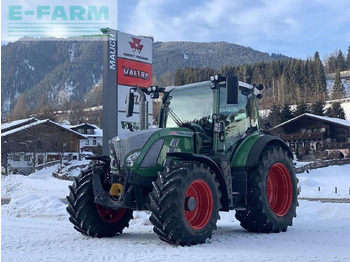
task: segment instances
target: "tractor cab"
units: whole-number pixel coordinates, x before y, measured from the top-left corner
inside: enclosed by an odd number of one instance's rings
[[[254,90],[254,87],[240,82],[235,78],[221,83],[214,79],[211,81],[203,82],[181,86],[165,88],[159,122],[159,128],[166,128],[187,127],[195,132],[196,140],[196,153],[203,154],[214,154],[218,153],[226,154],[232,152],[240,138],[252,130],[259,132],[259,121],[255,95],[247,90]]]

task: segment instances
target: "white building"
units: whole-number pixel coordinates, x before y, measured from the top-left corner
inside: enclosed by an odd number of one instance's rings
[[[87,137],[87,139],[83,140],[80,141],[80,151],[81,153],[88,152],[92,152],[99,146],[103,146],[103,133],[102,129],[101,129],[95,125],[86,123],[85,123],[77,125],[71,126],[69,128]]]

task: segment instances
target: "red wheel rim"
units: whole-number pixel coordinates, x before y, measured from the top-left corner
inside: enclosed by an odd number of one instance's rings
[[[213,208],[213,198],[212,193],[210,188],[206,182],[202,180],[196,180],[190,184],[186,192],[186,198],[194,198],[196,204],[194,210],[191,211],[186,208],[186,202],[185,205],[185,217],[188,224],[191,227],[198,230],[203,228],[207,225],[210,220],[212,214]]]
[[[107,208],[103,206],[96,204],[98,213],[99,215],[102,219],[103,220],[108,223],[115,223],[119,221],[124,215],[126,211],[126,209],[124,208],[119,210],[115,210]]]
[[[280,163],[276,163],[270,168],[267,179],[267,196],[270,207],[274,213],[278,216],[283,216],[287,214],[291,206],[293,198],[293,189],[291,180],[289,172],[285,166]]]

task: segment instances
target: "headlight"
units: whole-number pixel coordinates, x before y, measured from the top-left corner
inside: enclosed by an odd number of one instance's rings
[[[128,167],[132,167],[140,154],[140,151],[137,151],[128,156],[125,162],[126,166]]]

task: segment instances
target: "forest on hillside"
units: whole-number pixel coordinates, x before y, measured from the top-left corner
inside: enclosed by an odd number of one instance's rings
[[[223,66],[219,71],[212,68],[190,68],[178,69],[175,74],[174,81],[174,85],[181,85],[208,80],[208,76],[219,73],[223,75],[233,75],[238,76],[239,80],[251,84],[263,84],[265,88],[262,92],[264,98],[258,102],[260,109],[271,109],[268,121],[274,125],[288,120],[304,113],[313,113],[319,115],[325,115],[332,117],[345,118],[344,110],[341,107],[339,102],[333,103],[331,107],[325,110],[325,101],[328,100],[340,99],[346,97],[345,89],[340,78],[340,72],[346,70],[350,70],[350,45],[346,59],[341,51],[335,51],[324,64],[321,60],[319,53],[316,51],[313,57],[309,58],[305,61],[298,59],[278,60],[270,62],[261,62],[239,66]],[[327,91],[326,73],[332,73],[336,72],[331,94]],[[295,109],[292,109],[291,105],[297,105]]]
[[[340,105],[335,105],[333,110],[324,111],[325,100],[338,99],[346,96],[345,91],[340,78],[340,72],[346,70],[350,70],[350,45],[346,58],[341,51],[337,50],[322,62],[319,53],[315,52],[314,56],[306,60],[294,59],[281,59],[269,61],[262,61],[254,63],[248,63],[241,65],[222,65],[220,69],[212,67],[192,67],[178,68],[174,73],[167,71],[158,78],[154,77],[154,83],[160,86],[179,85],[208,80],[209,76],[215,74],[219,73],[223,75],[234,75],[238,76],[240,80],[252,84],[263,84],[266,88],[262,91],[264,98],[258,102],[261,109],[271,109],[271,123],[276,124],[306,112],[310,112],[320,115],[326,114],[330,116],[344,118],[344,113],[339,112],[341,109]],[[86,110],[92,106],[100,106],[103,104],[102,85],[101,81],[84,96],[84,101],[78,101],[72,100],[65,103],[65,107],[62,106],[59,110],[70,111],[69,120],[72,124],[77,124],[85,122],[93,123],[101,127],[102,123],[102,110]],[[7,117],[8,120],[12,120],[24,118],[30,115],[34,115],[39,118],[49,118],[53,120],[58,117],[53,112],[57,109],[42,96],[37,100],[34,109],[28,107],[28,102],[22,94],[18,98],[13,110]],[[326,74],[336,73],[333,87],[331,94],[327,89]],[[291,104],[298,105],[296,109],[291,109]],[[155,104],[155,112],[159,105]]]
[[[340,50],[335,57],[331,55],[329,59],[326,63],[322,62],[318,52],[315,52],[314,57],[310,58],[305,61],[298,59],[278,60],[270,62],[260,62],[238,66],[224,66],[219,70],[211,68],[190,68],[178,69],[175,74],[174,81],[175,86],[202,81],[208,80],[208,76],[218,73],[225,75],[233,75],[238,76],[239,80],[251,84],[263,84],[265,87],[264,93],[266,105],[277,104],[291,104],[315,102],[320,100],[337,99],[341,98],[345,96],[344,90],[341,85],[336,87],[330,95],[327,94],[326,73],[336,72],[335,82],[339,81],[340,71],[346,70],[350,70],[350,48],[346,59]]]

